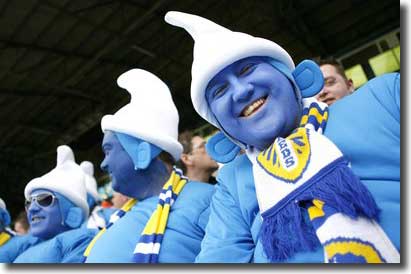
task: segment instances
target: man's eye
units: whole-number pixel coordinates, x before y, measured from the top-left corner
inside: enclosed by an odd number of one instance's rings
[[[224,93],[227,88],[227,86],[229,85],[225,84],[223,85],[222,85],[215,90],[214,93],[214,97],[218,97],[220,95]]]
[[[243,76],[246,75],[251,72],[255,65],[256,64],[251,63],[249,64],[248,64],[242,67],[240,71],[239,72],[239,76]]]
[[[325,85],[327,86],[331,86],[335,84],[336,82],[336,80],[334,79],[328,79],[325,81]]]
[[[104,155],[106,155],[106,157],[109,153],[110,149],[108,147],[104,147],[103,150]]]

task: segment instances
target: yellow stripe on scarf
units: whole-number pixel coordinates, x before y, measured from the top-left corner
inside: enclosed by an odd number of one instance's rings
[[[302,116],[300,123],[301,126],[303,126],[308,122],[308,118],[312,116],[315,117],[318,123],[321,124],[322,122],[323,121],[328,119],[328,111],[327,111],[324,113],[323,114],[319,112],[319,111],[317,108],[313,107],[314,108],[310,108],[308,114]]]
[[[158,204],[156,210],[150,218],[145,228],[144,229],[142,234],[148,235],[155,234],[163,234],[167,223],[168,217],[170,210],[170,204],[166,203],[163,205]],[[169,179],[164,186],[162,190],[166,190],[170,186],[172,186],[172,192],[177,195],[181,192],[183,188],[187,181],[186,179],[181,180],[181,178],[178,174],[173,171],[173,172]]]
[[[373,246],[353,240],[348,241],[334,242],[326,245],[325,250],[329,259],[339,254],[340,255],[352,254],[355,256],[362,257],[368,263],[383,263],[383,262],[380,256]]]
[[[135,199],[129,199],[131,200],[127,201],[125,205],[122,205],[124,206],[120,209],[123,210],[124,212],[128,212],[137,202],[137,200]]]
[[[309,217],[311,221],[317,218],[322,217],[325,215],[323,208],[324,202],[320,200],[316,199],[315,199],[312,201],[314,205],[309,207],[308,210]]]
[[[99,232],[93,239],[87,247],[84,253],[83,252],[83,256],[88,257],[92,249],[97,241],[107,230],[106,228],[101,229]],[[130,200],[126,202],[120,210],[127,212],[137,203],[137,200],[135,199],[130,199]]]
[[[4,245],[4,244],[10,240],[11,236],[11,235],[5,232],[1,232],[0,235],[0,246]]]

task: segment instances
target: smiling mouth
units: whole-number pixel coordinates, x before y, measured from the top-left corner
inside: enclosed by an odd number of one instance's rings
[[[266,102],[267,96],[258,99],[250,104],[244,108],[240,115],[240,117],[248,117],[252,115],[258,111],[264,104]]]
[[[35,223],[39,222],[45,218],[43,217],[37,216],[33,216],[31,219],[31,223]]]

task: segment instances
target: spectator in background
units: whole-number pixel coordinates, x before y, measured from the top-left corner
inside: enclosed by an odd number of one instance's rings
[[[98,193],[97,187],[97,183],[94,177],[94,168],[93,164],[89,161],[83,161],[80,166],[85,174],[85,183],[87,194],[87,202],[90,209],[90,215],[86,223],[86,227],[89,229],[96,229],[100,230],[104,228],[109,222],[110,217],[116,209],[112,208],[105,208],[100,205],[100,197]]]
[[[101,206],[104,208],[109,208],[113,206],[112,201],[111,201],[113,197],[113,191],[112,187],[111,182],[107,182],[109,183],[106,183],[102,186],[98,188],[98,190],[99,196],[101,200]]]
[[[113,191],[113,193],[111,201],[113,207],[117,209],[121,208],[130,198],[127,196],[115,191]]]
[[[25,211],[21,211],[17,217],[14,222],[14,229],[17,235],[24,235],[28,233],[29,227],[28,221],[27,219],[27,215]]]
[[[333,58],[326,59],[319,59],[315,60],[320,67],[324,77],[324,86],[322,90],[316,95],[316,99],[320,101],[325,103],[330,106],[331,105],[338,100],[346,96],[351,94],[354,90],[354,85],[352,79],[348,79],[341,64]]]
[[[180,158],[179,162],[184,173],[190,180],[215,184],[216,182],[215,178],[211,175],[219,168],[219,166],[216,161],[213,160],[207,153],[205,146],[206,142],[203,138],[199,136],[195,136],[189,131],[185,131],[179,135],[179,141],[183,146],[183,152]]]

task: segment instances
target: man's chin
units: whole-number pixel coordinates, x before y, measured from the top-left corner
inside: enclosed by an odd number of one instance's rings
[[[33,235],[33,236],[38,238],[45,239],[46,237],[46,232],[45,234],[44,230],[36,229],[32,230],[31,231],[31,235]]]

